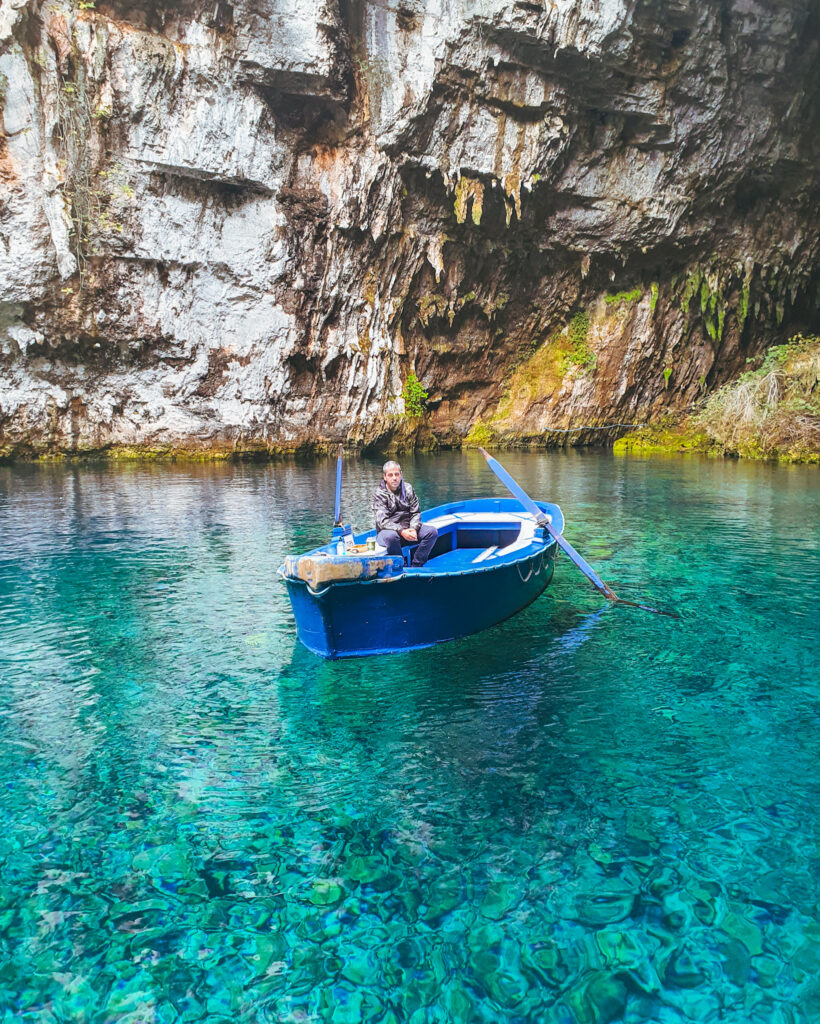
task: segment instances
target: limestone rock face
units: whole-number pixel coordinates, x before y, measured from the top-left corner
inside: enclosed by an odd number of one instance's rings
[[[1,0],[0,34],[0,455],[114,449],[232,451],[279,450],[334,442],[456,444],[466,435],[505,442],[590,442],[614,436],[595,429],[612,422],[644,422],[691,404],[777,340],[818,325],[818,168],[820,8],[815,0],[519,0],[133,0]],[[401,390],[413,372],[429,394],[424,418],[406,416]]]

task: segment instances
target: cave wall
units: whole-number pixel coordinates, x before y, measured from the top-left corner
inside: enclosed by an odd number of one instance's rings
[[[775,6],[752,0],[521,0],[302,0],[209,1],[3,0],[0,17],[0,455],[110,449],[220,451],[284,450],[343,441],[366,445],[459,443],[466,434],[501,443],[587,442],[613,437],[577,427],[651,421],[688,406],[794,330],[818,329],[818,158],[820,7],[815,0],[788,0]],[[424,417],[407,416],[401,390],[413,372],[429,394]]]

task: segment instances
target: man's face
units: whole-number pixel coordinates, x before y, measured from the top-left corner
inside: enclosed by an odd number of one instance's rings
[[[397,491],[400,485],[402,476],[400,468],[392,468],[384,472],[384,478],[390,490],[394,492]]]

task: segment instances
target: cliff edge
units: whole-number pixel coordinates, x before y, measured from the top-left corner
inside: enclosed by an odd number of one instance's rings
[[[619,436],[608,424],[650,423],[688,408],[796,332],[818,330],[818,114],[820,103],[820,5],[814,0],[671,0],[366,0],[181,0],[2,0],[0,27],[0,456],[99,451],[220,453],[288,450],[333,444],[459,444],[466,436],[504,443],[589,443]],[[413,415],[406,400],[412,374],[428,394],[422,416]]]

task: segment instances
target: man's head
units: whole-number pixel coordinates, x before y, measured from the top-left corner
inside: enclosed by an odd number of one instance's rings
[[[383,467],[383,478],[391,491],[396,492],[401,484],[402,475],[400,465],[394,461],[387,461]]]

